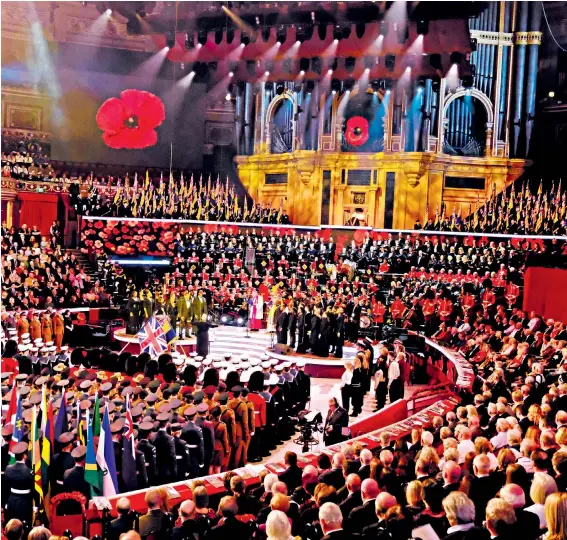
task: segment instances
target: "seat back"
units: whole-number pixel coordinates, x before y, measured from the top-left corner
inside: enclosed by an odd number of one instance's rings
[[[54,536],[63,536],[64,530],[70,530],[74,536],[84,536],[86,505],[86,497],[78,491],[68,493],[62,493],[56,496],[51,499],[51,511],[50,530]]]

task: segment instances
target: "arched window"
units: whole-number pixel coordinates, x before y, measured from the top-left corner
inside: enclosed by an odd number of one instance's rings
[[[279,154],[293,151],[293,146],[294,128],[293,124],[294,120],[294,109],[293,102],[286,97],[280,99],[274,105],[272,112],[272,117],[270,121],[270,135],[271,141],[270,148],[270,152],[274,154]]]

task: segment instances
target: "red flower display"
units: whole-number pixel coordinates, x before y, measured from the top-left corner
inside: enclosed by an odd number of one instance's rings
[[[361,116],[356,116],[348,119],[346,124],[345,137],[348,143],[353,146],[362,146],[368,141],[369,135],[369,124],[367,119]]]
[[[132,89],[121,91],[120,98],[112,97],[105,101],[98,110],[96,118],[97,125],[103,132],[102,137],[105,144],[111,148],[118,149],[140,149],[155,145],[157,141],[157,133],[155,129],[165,120],[165,108],[163,102],[156,96],[149,92]]]

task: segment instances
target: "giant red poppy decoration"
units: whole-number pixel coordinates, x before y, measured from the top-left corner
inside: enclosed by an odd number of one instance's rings
[[[369,124],[366,118],[359,116],[349,118],[346,124],[345,136],[346,140],[350,145],[357,146],[362,146],[368,141],[369,135]]]
[[[131,89],[122,91],[119,98],[113,97],[105,101],[98,110],[96,118],[97,125],[103,132],[102,137],[105,144],[114,149],[140,149],[155,145],[157,141],[157,133],[155,129],[165,120],[165,108],[163,102],[156,96],[150,92]]]

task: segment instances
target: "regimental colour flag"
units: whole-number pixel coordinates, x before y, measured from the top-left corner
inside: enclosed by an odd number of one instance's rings
[[[167,350],[168,342],[164,331],[163,324],[155,316],[151,316],[144,324],[136,335],[138,338],[141,352],[148,352],[153,356],[158,356]]]
[[[102,493],[104,497],[109,497],[117,494],[118,490],[118,485],[115,462],[114,447],[113,443],[108,410],[106,405],[104,413],[101,429],[96,457],[97,462],[102,476]]]

